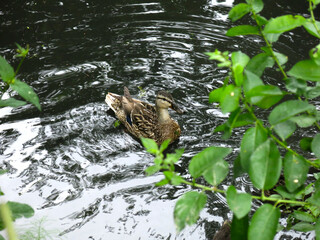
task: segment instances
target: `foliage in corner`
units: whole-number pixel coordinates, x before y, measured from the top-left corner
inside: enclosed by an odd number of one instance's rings
[[[247,0],[236,5],[229,11],[229,18],[234,22],[244,17],[249,17],[254,20],[255,25],[241,25],[230,28],[227,32],[226,36],[255,35],[264,40],[265,46],[261,47],[261,52],[252,58],[240,51],[230,53],[217,50],[206,53],[210,60],[218,61],[218,66],[229,70],[222,86],[209,93],[209,103],[217,102],[223,113],[229,113],[229,119],[223,124],[217,127],[214,132],[222,132],[222,139],[229,139],[232,135],[233,129],[241,127],[245,130],[237,157],[233,164],[234,177],[244,174],[248,175],[254,187],[260,191],[260,195],[238,192],[235,186],[229,186],[227,190],[219,189],[219,185],[229,173],[228,164],[224,159],[233,149],[213,146],[205,149],[192,158],[189,165],[189,170],[192,180],[188,181],[175,172],[174,165],[182,155],[183,150],[176,150],[176,154],[168,154],[164,158],[163,151],[168,145],[167,140],[159,147],[151,139],[141,139],[148,152],[155,155],[154,164],[146,169],[147,174],[153,174],[159,171],[163,172],[165,178],[155,185],[171,184],[175,185],[182,184],[191,186],[202,191],[193,190],[185,194],[177,201],[174,211],[174,219],[178,231],[196,222],[207,200],[205,190],[225,194],[229,208],[233,213],[231,228],[231,239],[273,240],[279,226],[279,218],[285,208],[287,223],[283,228],[304,232],[315,231],[316,239],[320,239],[320,136],[319,129],[320,113],[310,100],[320,96],[320,44],[309,51],[310,58],[295,63],[289,70],[285,70],[288,57],[281,53],[273,50],[273,44],[286,32],[301,27],[314,37],[320,39],[320,22],[315,20],[313,10],[320,4],[320,0],[308,0],[310,14],[309,18],[299,15],[285,15],[267,19],[260,14],[264,7],[263,0]],[[299,146],[295,150],[285,142],[299,128],[310,129],[314,136],[301,137]],[[263,76],[266,68],[278,68],[281,87],[264,83]],[[269,109],[268,119],[261,119],[256,115],[262,109]],[[261,206],[257,209],[252,208],[252,201],[259,201]],[[313,168],[313,177],[306,178],[310,168]],[[208,184],[202,185],[197,183],[200,177]],[[284,182],[278,182],[283,172]],[[268,190],[273,190],[276,194],[268,195]],[[314,159],[306,158],[310,154],[315,155]]]
[[[14,91],[18,93],[23,99],[31,103],[35,106],[41,111],[41,107],[40,105],[38,96],[30,86],[24,82],[20,81],[16,76],[21,66],[29,51],[29,45],[26,49],[17,44],[18,49],[17,50],[18,54],[15,56],[21,58],[20,62],[15,72],[13,68],[7,61],[7,60],[0,56],[0,79],[2,80],[0,83],[0,107],[18,107],[27,104],[27,102],[15,99],[11,97],[3,100],[4,95],[10,87]]]
[[[37,94],[34,91],[29,85],[21,81],[16,77],[19,70],[29,51],[29,47],[23,49],[18,43],[17,46],[18,48],[16,57],[22,58],[21,59],[17,68],[15,72],[13,68],[4,58],[0,56],[0,108],[5,107],[19,107],[28,103],[11,97],[4,99],[4,94],[8,92],[9,88],[18,93],[22,98],[31,103],[35,106],[41,111],[41,108]],[[9,239],[12,240],[18,239],[15,232],[12,222],[19,218],[24,217],[28,218],[34,215],[34,211],[33,208],[26,204],[15,202],[8,201],[7,203],[0,203],[0,231],[6,229]],[[7,171],[0,169],[0,175]],[[0,195],[4,195],[4,193],[0,189]],[[0,233],[0,240],[4,238]]]

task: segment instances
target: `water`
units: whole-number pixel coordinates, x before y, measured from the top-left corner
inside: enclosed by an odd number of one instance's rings
[[[172,116],[180,123],[182,130],[180,141],[171,147],[171,151],[176,148],[185,148],[185,153],[179,163],[181,175],[188,177],[187,168],[190,158],[207,146],[229,146],[238,149],[241,131],[235,131],[235,135],[227,141],[222,141],[219,134],[212,134],[213,129],[227,119],[216,107],[208,104],[208,93],[222,84],[227,71],[218,68],[203,53],[217,48],[230,51],[241,50],[252,56],[257,53],[262,42],[256,37],[238,38],[227,38],[224,33],[232,24],[226,17],[233,4],[233,0],[169,1],[151,1],[147,0],[129,1],[71,1],[26,1],[21,5],[18,1],[5,4],[0,10],[1,26],[0,52],[16,67],[19,60],[12,59],[16,42],[24,46],[29,43],[32,55],[23,65],[19,78],[29,83],[39,95],[43,111],[39,113],[31,104],[18,109],[0,109],[0,162],[10,171],[1,178],[1,187],[8,200],[28,203],[37,211],[32,220],[20,219],[16,225],[28,227],[45,217],[44,226],[55,239],[191,239],[210,239],[225,220],[231,217],[224,196],[217,194],[211,194],[198,222],[177,235],[173,221],[173,210],[176,200],[189,188],[168,186],[157,188],[153,184],[162,179],[161,173],[147,178],[143,170],[152,164],[152,156],[145,152],[141,145],[121,129],[114,127],[115,117],[108,113],[104,98],[108,91],[121,94],[124,86],[128,86],[133,96],[153,103],[156,92],[164,88],[170,91],[179,105],[186,112],[183,116],[172,112]],[[305,34],[297,31],[294,36],[287,33],[275,47],[291,57],[293,63],[306,56],[307,51],[316,43],[311,37],[305,40]],[[267,10],[267,14],[282,12],[296,12],[294,6],[283,1]],[[292,232],[280,232],[276,239],[311,239],[313,235]],[[253,191],[250,184],[244,177],[236,180],[239,189]],[[271,70],[265,80],[271,82],[277,81],[278,73]],[[226,188],[232,180],[232,172],[226,181],[221,184],[221,188]],[[235,153],[226,160],[232,163]],[[145,90],[145,94],[140,94],[139,87]]]

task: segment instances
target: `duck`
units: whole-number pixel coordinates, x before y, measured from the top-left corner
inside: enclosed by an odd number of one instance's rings
[[[112,109],[116,116],[128,131],[130,134],[139,139],[142,137],[153,139],[159,146],[164,140],[170,139],[170,144],[177,140],[180,137],[181,129],[177,121],[171,118],[168,109],[170,108],[176,111],[178,114],[182,114],[183,112],[175,102],[171,94],[166,91],[162,90],[157,93],[155,102],[155,106],[143,101],[131,97],[131,95],[127,87],[125,86],[123,95],[119,95],[114,93],[108,92],[106,96],[105,101],[110,108]]]
[[[213,238],[213,240],[230,240],[231,238],[231,222],[228,220],[226,220],[223,224],[221,228],[216,232]]]

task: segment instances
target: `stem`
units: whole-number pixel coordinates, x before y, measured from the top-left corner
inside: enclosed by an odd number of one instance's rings
[[[200,188],[206,191],[210,191],[217,192],[225,194],[225,191],[223,190],[221,190],[215,187],[208,187],[204,185],[191,182],[188,181],[183,179],[182,182],[183,183],[187,185],[193,186],[199,188]]]
[[[20,68],[23,62],[26,57],[25,55],[20,61],[18,66],[15,72],[15,77],[19,71]]]
[[[257,25],[259,28],[260,33],[267,45],[267,46],[269,49],[271,53],[272,57],[275,61],[278,66],[278,67],[280,70],[285,79],[287,79],[287,76],[279,61],[275,55],[273,50],[272,47],[272,46],[267,39],[264,33],[263,34],[263,30],[261,26],[261,25],[258,24],[256,13],[252,10],[252,13],[255,20],[257,24]]]
[[[320,35],[320,31],[316,23],[313,11],[314,6],[313,5],[312,1],[310,0],[309,1],[309,9],[311,17],[311,21],[315,28],[318,34],[319,35]]]
[[[15,232],[12,222],[11,212],[7,204],[0,204],[1,214],[1,218],[3,221],[6,228],[7,233],[9,238],[9,240],[18,240],[18,239]]]
[[[301,205],[303,206],[309,203],[299,201],[289,200],[275,198],[267,197],[265,196],[263,191],[262,190],[261,196],[256,196],[252,195],[251,197],[254,199],[260,200],[263,201],[267,201],[276,202],[276,205],[280,203],[293,204]],[[219,189],[215,187],[208,187],[204,185],[191,182],[188,181],[183,179],[182,182],[183,183],[187,185],[188,185],[199,188],[203,190],[208,191],[218,192],[223,194],[226,195],[226,191]]]
[[[284,79],[286,79],[288,78],[286,73],[282,67],[280,63],[275,55],[271,45],[263,32],[261,25],[259,25],[256,17],[256,13],[252,10],[252,13],[255,20],[259,29],[261,35],[266,43],[266,44],[270,51],[273,58],[278,66],[279,69],[284,77]],[[320,31],[316,23],[314,16],[313,9],[313,5],[311,0],[309,0],[309,6],[311,17],[311,21],[315,28],[318,34],[320,35]],[[315,123],[316,127],[320,130],[320,126],[316,121]],[[300,96],[299,95],[298,98],[301,102],[302,100]],[[311,115],[310,113],[307,114]]]

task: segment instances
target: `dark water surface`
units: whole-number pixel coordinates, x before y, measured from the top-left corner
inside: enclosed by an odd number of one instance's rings
[[[210,239],[225,220],[231,217],[224,197],[218,194],[211,194],[197,224],[187,228],[177,236],[173,220],[173,209],[176,201],[188,188],[167,186],[161,188],[153,187],[162,178],[161,174],[146,177],[143,170],[152,164],[153,157],[147,153],[140,144],[122,130],[113,126],[115,118],[107,112],[108,108],[104,102],[105,94],[109,91],[121,94],[126,84],[135,97],[154,102],[156,92],[162,89],[170,91],[179,105],[187,113],[183,115],[171,114],[182,126],[182,135],[179,142],[170,148],[186,148],[180,163],[182,176],[188,177],[187,168],[190,158],[207,146],[229,146],[238,151],[241,129],[229,141],[222,141],[219,134],[211,134],[214,128],[227,119],[216,106],[208,105],[208,93],[221,85],[227,71],[217,68],[215,63],[208,61],[203,52],[216,49],[233,51],[240,50],[252,56],[258,52],[262,42],[256,37],[236,38],[227,38],[224,33],[232,24],[226,17],[234,2],[230,0],[186,0],[158,1],[142,0],[130,1],[116,0],[92,1],[88,0],[44,1],[15,1],[8,3],[0,1],[0,53],[16,67],[18,60],[12,58],[16,42],[24,46],[29,43],[31,49],[30,56],[23,65],[19,78],[29,83],[39,95],[43,111],[39,113],[31,104],[18,109],[0,108],[0,163],[9,169],[9,173],[0,177],[0,185],[8,200],[28,203],[37,211],[32,220],[19,219],[16,225],[24,225],[45,218],[44,228],[50,232],[53,239]],[[288,55],[292,62],[307,56],[307,52],[316,42],[302,31],[297,31],[295,35],[287,34],[274,47]],[[284,1],[278,1],[265,11],[267,17],[283,13],[299,13],[304,10],[291,5]],[[275,239],[312,239],[312,234],[299,234],[291,231],[279,233]],[[252,187],[243,176],[235,181],[239,189],[252,191]],[[270,70],[265,82],[279,81],[279,75],[276,71]],[[232,172],[226,181],[221,184],[221,188],[225,188],[232,182]],[[231,163],[237,154],[233,154],[227,160]],[[139,87],[145,90],[145,94],[140,93]]]

